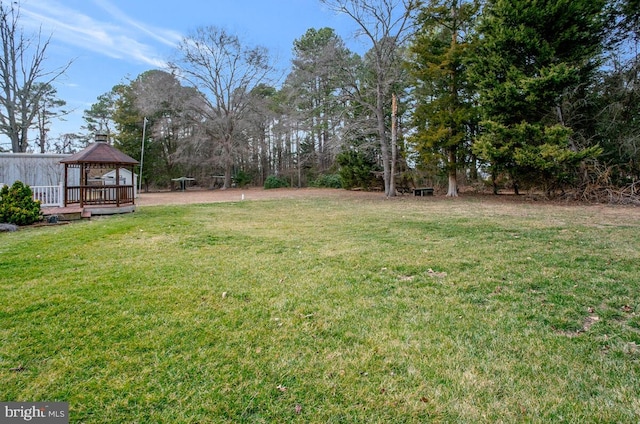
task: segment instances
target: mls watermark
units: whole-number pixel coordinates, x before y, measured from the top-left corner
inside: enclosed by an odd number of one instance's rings
[[[24,422],[43,424],[69,424],[69,407],[68,402],[0,402],[0,424],[26,423]]]

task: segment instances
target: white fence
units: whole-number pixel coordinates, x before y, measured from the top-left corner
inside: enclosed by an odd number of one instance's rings
[[[42,207],[64,207],[64,189],[61,182],[58,186],[32,186],[30,187],[32,191],[34,200],[39,200]],[[0,183],[0,188],[6,184]]]
[[[64,189],[62,184],[55,186],[32,186],[31,188],[33,195],[34,200],[39,200],[42,207],[64,207]]]

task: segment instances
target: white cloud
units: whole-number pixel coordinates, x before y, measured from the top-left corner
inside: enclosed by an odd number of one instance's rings
[[[181,34],[175,31],[149,26],[141,22],[135,20],[126,15],[119,9],[107,0],[94,0],[96,4],[97,4],[115,18],[121,21],[131,27],[143,33],[161,43],[174,48],[182,38]],[[153,7],[152,3],[149,7]]]
[[[51,33],[57,42],[67,44],[117,59],[150,65],[154,67],[165,67],[166,63],[162,58],[156,47],[157,43],[172,47],[180,41],[181,35],[175,31],[159,28],[154,28],[129,17],[106,0],[95,0],[96,4],[114,18],[113,22],[97,19],[77,10],[65,6],[55,0],[30,0],[21,4],[22,23],[33,29],[42,28],[44,34]]]

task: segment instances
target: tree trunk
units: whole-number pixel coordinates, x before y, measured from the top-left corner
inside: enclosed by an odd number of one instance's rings
[[[498,196],[499,192],[497,183],[497,179],[495,171],[492,171],[491,176],[492,185],[493,189],[493,194]]]
[[[389,148],[386,135],[386,129],[382,95],[383,95],[382,90],[378,88],[376,109],[377,127],[380,143],[380,151],[383,163],[383,169],[384,189],[386,197],[391,197],[395,196],[395,183],[392,178],[391,171],[391,162]]]
[[[21,129],[19,144],[19,152],[27,152],[28,144],[28,127],[23,126]]]
[[[223,189],[227,189],[231,188],[232,184],[233,155],[232,148],[232,140],[230,135],[225,136],[224,153],[224,180]]]
[[[470,157],[471,159],[470,174],[470,178],[472,181],[477,182],[478,180],[478,171],[477,160],[477,156],[473,154],[472,153]]]
[[[265,181],[268,176],[269,168],[269,153],[270,151],[269,144],[270,146],[269,139],[266,128],[263,128],[260,135],[261,139],[261,150],[258,154],[260,161],[260,185],[263,185]]]
[[[379,119],[378,125],[378,129],[380,141],[380,151],[382,159],[383,165],[383,169],[384,191],[386,196],[392,196],[391,176],[390,167],[389,148],[387,144],[386,136],[384,131],[385,127],[383,119]]]
[[[457,170],[456,149],[455,145],[448,148],[448,188],[447,197],[458,197],[457,178]]]
[[[391,195],[395,196],[396,192],[395,187],[395,175],[396,171],[397,151],[397,98],[394,92],[392,95],[392,118],[391,123],[392,127],[391,134],[391,155],[390,178],[390,189],[394,193]]]
[[[457,148],[455,145],[451,145],[448,149],[448,188],[447,197],[458,197],[457,180]],[[455,108],[459,104],[457,82],[457,74],[455,68],[451,68],[451,93],[453,101],[453,105]],[[457,1],[453,1],[451,8],[452,22],[454,22],[454,27],[457,27],[457,20],[458,8]],[[457,30],[453,30],[450,49],[455,52],[457,44]],[[457,130],[453,123],[450,129],[450,135],[457,140]],[[453,117],[453,109],[451,112]]]

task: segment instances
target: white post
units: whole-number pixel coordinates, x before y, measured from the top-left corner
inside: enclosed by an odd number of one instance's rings
[[[60,182],[58,186],[58,193],[57,202],[59,207],[63,207],[64,205],[64,186],[62,182]]]
[[[143,124],[143,129],[142,142],[141,153],[140,170],[138,178],[138,183],[139,185],[138,192],[139,194],[142,190],[142,174],[143,170],[144,150],[145,138],[147,119],[148,118],[144,117]]]

